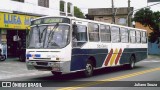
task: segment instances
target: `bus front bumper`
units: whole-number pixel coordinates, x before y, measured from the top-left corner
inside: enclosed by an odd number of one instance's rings
[[[28,70],[37,70],[48,71],[63,72],[70,72],[70,61],[62,61],[64,62],[60,61],[62,62],[52,61],[34,61],[30,60],[26,62],[26,63]]]

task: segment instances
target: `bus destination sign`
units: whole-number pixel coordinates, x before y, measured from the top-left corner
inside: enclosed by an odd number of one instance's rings
[[[47,18],[43,18],[35,20],[31,22],[31,25],[46,24],[59,23],[66,23],[70,24],[70,19],[66,18],[56,17],[51,17]]]

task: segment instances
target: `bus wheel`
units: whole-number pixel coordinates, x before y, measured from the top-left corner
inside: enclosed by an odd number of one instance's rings
[[[26,59],[24,54],[22,54],[19,56],[19,60],[22,62],[25,62],[25,58]]]
[[[0,61],[5,61],[6,59],[6,55],[1,55],[0,57]]]
[[[131,56],[130,61],[128,67],[129,69],[133,69],[135,66],[135,57],[133,56]]]
[[[93,72],[93,65],[91,61],[88,61],[86,65],[84,73],[86,77],[88,77],[92,76]]]
[[[51,71],[51,72],[55,77],[59,77],[63,74],[61,72],[57,72]]]

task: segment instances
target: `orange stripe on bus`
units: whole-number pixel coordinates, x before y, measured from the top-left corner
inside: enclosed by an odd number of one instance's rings
[[[117,65],[117,64],[120,59],[120,57],[122,53],[122,49],[120,49],[115,61],[115,65]]]
[[[107,66],[109,62],[113,52],[113,50],[112,48],[108,54],[108,56],[105,61],[105,66]]]

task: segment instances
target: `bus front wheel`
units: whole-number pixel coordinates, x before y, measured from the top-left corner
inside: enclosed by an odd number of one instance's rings
[[[84,73],[86,77],[88,77],[92,76],[93,72],[93,63],[90,61],[88,61],[86,65]]]

